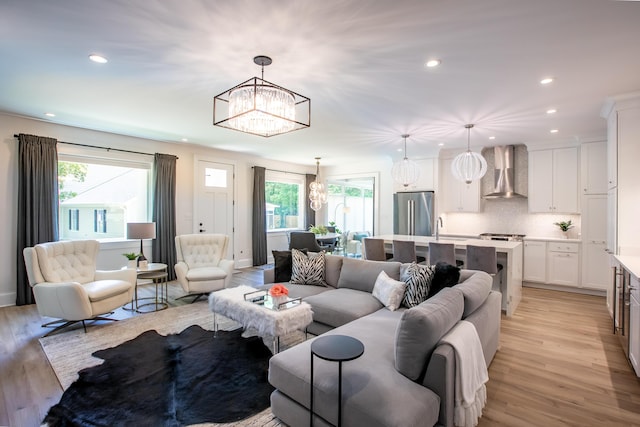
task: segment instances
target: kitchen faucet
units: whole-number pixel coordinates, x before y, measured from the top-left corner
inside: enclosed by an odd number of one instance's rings
[[[436,231],[435,237],[437,242],[439,239],[439,231],[440,227],[443,227],[443,221],[441,216],[439,216],[436,221],[436,228],[435,233]]]

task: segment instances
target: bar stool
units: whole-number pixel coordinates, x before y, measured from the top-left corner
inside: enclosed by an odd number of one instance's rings
[[[364,255],[364,259],[368,260],[381,261],[386,261],[387,259],[383,239],[369,238],[363,238]]]
[[[484,271],[491,275],[494,279],[493,290],[500,290],[501,286],[500,286],[502,279],[501,274],[503,267],[502,265],[497,263],[497,254],[496,247],[467,245],[466,250],[466,268],[472,270],[477,270]],[[498,281],[494,280],[497,276]]]
[[[451,265],[456,265],[455,252],[455,248],[453,243],[449,243],[429,242],[429,264],[434,265],[439,262],[444,262]]]
[[[416,247],[415,242],[411,241],[403,240],[392,240],[393,250],[393,260],[402,263],[423,262],[427,259],[416,254]]]

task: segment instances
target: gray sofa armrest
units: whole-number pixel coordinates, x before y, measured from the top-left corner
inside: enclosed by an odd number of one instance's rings
[[[453,347],[447,344],[440,344],[434,351],[429,362],[423,382],[424,385],[436,393],[440,398],[440,410],[438,424],[445,427],[453,427],[455,396],[455,374],[456,364],[455,353]]]
[[[263,272],[263,284],[269,284],[274,283],[275,275],[275,270],[274,268],[270,268],[268,269],[264,269]]]

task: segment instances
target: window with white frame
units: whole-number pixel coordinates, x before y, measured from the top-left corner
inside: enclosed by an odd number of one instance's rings
[[[280,231],[305,228],[305,220],[304,216],[305,208],[305,179],[304,175],[286,173],[267,170],[265,174],[266,227],[267,231]]]
[[[114,157],[99,157],[94,154],[85,156],[60,153],[58,163],[59,205],[59,228],[60,240],[79,239],[126,239],[126,222],[145,222],[149,221],[151,157],[147,162],[141,159],[130,160]]]

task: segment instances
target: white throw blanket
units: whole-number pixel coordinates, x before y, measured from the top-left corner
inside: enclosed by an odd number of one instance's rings
[[[456,357],[455,399],[454,418],[454,425],[458,427],[473,427],[477,425],[486,401],[486,388],[485,384],[488,380],[488,373],[480,340],[474,325],[467,321],[461,320],[442,338],[441,342],[449,344],[454,348]]]

